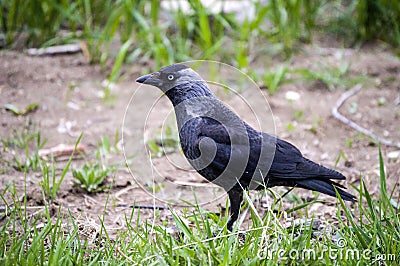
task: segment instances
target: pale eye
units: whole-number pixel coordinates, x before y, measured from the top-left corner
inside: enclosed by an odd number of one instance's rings
[[[171,74],[169,75],[168,75],[167,79],[168,77],[168,80],[172,81],[174,78],[175,77]]]

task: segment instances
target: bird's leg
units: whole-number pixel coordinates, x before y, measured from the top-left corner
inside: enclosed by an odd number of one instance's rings
[[[228,219],[227,228],[230,231],[232,231],[232,227],[234,223],[238,218],[240,209],[241,203],[243,199],[243,192],[244,191],[240,190],[231,189],[228,193],[229,198],[230,202],[230,213],[231,215],[229,221]]]

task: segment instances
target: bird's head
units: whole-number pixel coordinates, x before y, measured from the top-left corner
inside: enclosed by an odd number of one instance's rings
[[[204,81],[195,71],[185,65],[181,64],[175,64],[161,68],[159,71],[143,76],[139,77],[136,82],[150,85],[160,88],[165,94],[169,90],[173,88],[186,83],[200,81]]]

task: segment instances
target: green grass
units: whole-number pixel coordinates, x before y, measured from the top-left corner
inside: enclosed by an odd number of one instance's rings
[[[104,68],[111,59],[115,65],[110,69],[105,69],[110,82],[115,82],[118,78],[123,63],[130,63],[138,60],[142,62],[152,60],[151,71],[172,63],[194,59],[205,59],[218,60],[232,64],[251,74],[250,64],[261,55],[273,51],[269,56],[279,56],[289,59],[292,53],[298,50],[299,44],[312,42],[314,35],[334,34],[338,38],[342,38],[344,42],[354,44],[369,40],[380,39],[386,41],[395,47],[399,47],[400,41],[400,4],[390,1],[381,0],[377,1],[359,0],[349,3],[341,1],[305,0],[283,1],[254,1],[257,12],[254,17],[239,22],[234,15],[223,12],[213,13],[199,0],[188,0],[191,12],[186,14],[180,9],[161,12],[159,1],[131,0],[99,0],[62,1],[38,0],[28,1],[12,0],[0,2],[0,36],[4,36],[5,47],[19,49],[29,47],[37,47],[81,41],[86,43],[88,60],[93,63],[100,63]],[[310,76],[310,72],[302,74]]]
[[[360,27],[358,37],[363,40],[371,40],[380,39],[398,47],[400,44],[400,1],[395,1],[379,0],[375,1],[369,0],[359,0],[355,10],[357,18],[357,22]]]
[[[2,265],[89,265],[108,264],[112,265],[129,264],[134,265],[175,264],[246,265],[250,264],[275,265],[321,265],[367,265],[382,263],[386,265],[397,265],[400,261],[400,217],[396,208],[399,204],[392,199],[394,189],[388,191],[382,156],[380,152],[380,195],[378,199],[373,199],[363,183],[357,189],[359,202],[350,207],[341,200],[338,201],[335,217],[339,223],[324,223],[326,230],[318,229],[318,217],[309,216],[307,209],[317,201],[298,203],[290,210],[284,210],[277,197],[263,214],[255,207],[254,202],[246,193],[244,208],[232,234],[224,228],[228,218],[228,212],[217,214],[203,210],[195,204],[182,213],[172,208],[169,212],[174,220],[162,223],[141,220],[140,210],[134,209],[125,217],[126,227],[113,233],[103,223],[104,216],[99,216],[96,234],[83,235],[83,228],[92,226],[89,222],[83,223],[70,215],[61,214],[62,205],[56,214],[52,215],[46,206],[40,214],[28,215],[27,211],[26,200],[20,201],[15,187],[11,184],[4,188],[0,196],[2,209],[0,213],[0,260]],[[289,224],[282,223],[284,217],[293,214],[302,217]],[[248,225],[244,224],[245,213],[250,213],[251,219]],[[160,220],[160,212],[155,212],[156,221]],[[238,227],[245,230],[238,233]]]
[[[41,187],[46,199],[51,202],[55,199],[62,183],[66,175],[69,170],[71,163],[77,149],[77,147],[80,142],[82,138],[83,134],[81,134],[77,140],[74,149],[67,162],[60,176],[57,179],[56,168],[54,163],[54,159],[52,157],[52,164],[48,164],[44,161],[40,161],[40,167],[42,176],[42,180],[39,184]]]
[[[299,75],[298,80],[311,81],[318,81],[325,85],[329,90],[335,90],[339,86],[344,87],[348,84],[345,82],[350,80],[344,78],[347,73],[349,69],[349,63],[345,62],[341,66],[337,67],[327,66],[322,65],[318,66],[318,70],[313,70],[306,68],[299,68],[294,70],[293,73]]]
[[[101,166],[101,165],[97,163],[92,165],[85,164],[82,168],[78,169],[73,169],[72,171],[74,179],[74,185],[79,187],[90,193],[102,191],[107,187],[105,184],[105,180],[111,171],[109,168]]]
[[[174,152],[179,149],[180,146],[179,141],[179,137],[177,132],[175,132],[171,126],[168,125],[164,127],[160,131],[159,137],[152,139],[147,142],[147,145],[150,151],[152,157],[161,157],[167,154]]]
[[[279,87],[285,80],[285,76],[287,75],[288,71],[288,63],[287,63],[280,66],[274,71],[267,72],[267,73],[261,76],[261,79],[267,88],[268,91],[272,94],[277,92],[279,88]]]
[[[76,186],[84,190],[85,192],[92,193],[104,191],[112,187],[112,183],[107,182],[107,177],[109,177],[118,170],[118,164],[112,164],[108,161],[111,154],[115,154],[119,152],[118,143],[119,139],[118,138],[120,132],[116,131],[115,137],[113,146],[111,145],[110,140],[108,136],[101,137],[99,142],[98,147],[95,152],[96,159],[92,161],[86,161],[84,165],[80,168],[72,168],[73,183],[75,187]]]
[[[43,148],[47,141],[41,138],[41,131],[38,129],[36,127],[28,117],[25,121],[25,123],[20,130],[14,129],[11,136],[5,139],[1,140],[5,150],[7,153],[12,154],[12,160],[7,162],[11,166],[18,171],[22,172],[37,171],[40,167],[40,158],[38,153],[41,148]]]

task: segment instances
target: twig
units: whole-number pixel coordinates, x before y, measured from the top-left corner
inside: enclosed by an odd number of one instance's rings
[[[33,217],[42,212],[46,209],[45,208],[44,206],[20,206],[20,209],[23,210],[38,210],[33,213],[27,216],[27,218],[29,218]],[[5,216],[0,216],[0,221],[1,221],[6,217],[10,216],[13,211],[15,211],[15,208],[8,207],[6,206],[0,205],[0,214],[2,214]]]
[[[87,195],[83,194],[83,195],[85,199],[85,203],[88,205],[89,205],[88,201],[93,201],[91,202],[97,205],[100,205],[100,202],[99,202],[93,198]]]
[[[192,182],[184,181],[174,180],[173,183],[181,186],[185,186],[200,187],[205,187],[218,188],[218,186],[214,184],[210,183],[204,183]]]
[[[117,250],[119,254],[129,261],[129,263],[131,263],[132,265],[136,265],[138,264],[134,264],[136,263],[124,253],[123,253],[119,247],[117,245]]]
[[[340,98],[337,101],[332,109],[332,116],[340,121],[345,124],[351,127],[357,131],[362,133],[370,137],[376,141],[387,146],[391,146],[395,147],[400,148],[400,142],[396,143],[390,140],[385,139],[380,137],[369,130],[359,125],[353,121],[344,116],[345,115],[340,114],[338,110],[348,98],[359,92],[362,88],[361,84],[357,84],[356,86],[342,94]]]
[[[128,204],[120,203],[116,205],[118,206],[116,207],[127,207],[139,209],[149,209],[156,210],[154,209],[160,210],[164,210],[169,208],[166,206],[164,206],[142,205]]]
[[[121,190],[116,193],[115,194],[115,198],[120,201],[124,201],[120,198],[121,195],[126,193],[131,190],[136,188],[139,186],[134,185],[136,186],[130,185],[132,186],[129,186]]]
[[[37,211],[36,211],[28,216],[28,218],[34,217],[45,210],[43,207],[42,209],[40,209]]]
[[[86,153],[86,146],[82,144],[78,144],[78,145],[75,150],[75,146],[73,145],[59,144],[59,145],[46,149],[41,149],[37,152],[41,158],[46,158],[50,156],[57,157],[76,155],[78,155],[82,153]]]
[[[44,48],[38,48],[40,49],[33,48],[29,49],[26,51],[28,55],[33,56],[55,55],[60,54],[69,54],[81,52],[82,50],[81,44],[69,44],[67,45],[63,45],[55,46]]]

